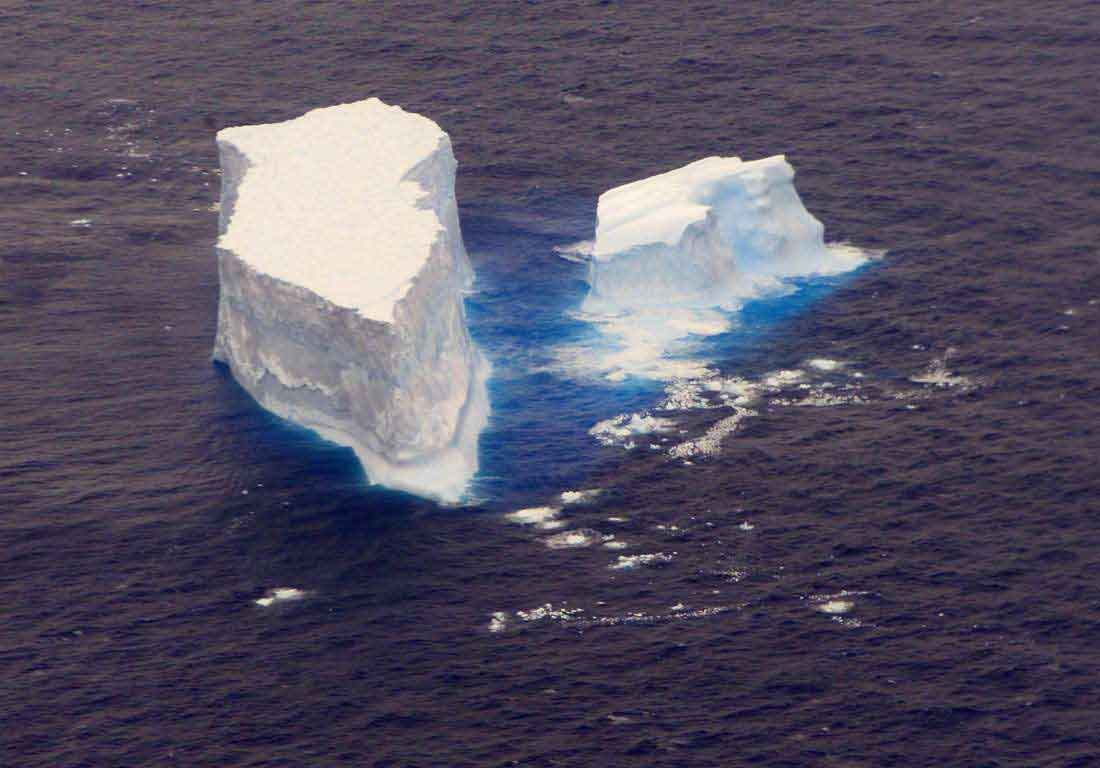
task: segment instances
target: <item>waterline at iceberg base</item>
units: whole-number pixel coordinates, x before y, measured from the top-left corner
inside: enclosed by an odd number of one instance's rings
[[[454,194],[455,162],[448,136],[433,121],[372,99],[318,110],[284,123],[223,129],[217,136],[223,175],[218,254],[220,285],[217,337],[213,355],[264,408],[331,441],[353,448],[371,482],[448,502],[460,501],[478,467],[478,437],[488,423],[487,362],[469,336],[462,296],[474,277],[462,240]]]

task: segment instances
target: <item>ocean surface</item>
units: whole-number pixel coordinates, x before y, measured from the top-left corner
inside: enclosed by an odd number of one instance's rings
[[[0,674],[0,766],[624,766],[1051,767],[1100,765],[1100,85],[1100,13],[1094,3],[377,2],[0,2]],[[494,364],[491,419],[469,505],[449,507],[368,485],[352,454],[264,413],[210,357],[216,324],[217,129],[291,118],[313,108],[375,96],[435,119],[454,141],[463,232],[479,281],[466,306],[472,333]],[[730,315],[725,332],[682,340],[679,351],[707,370],[685,381],[631,376],[609,381],[594,365],[607,340],[579,314],[586,268],[560,251],[592,237],[600,191],[711,155],[788,156],[803,201],[834,243],[851,243],[876,257],[844,276],[801,280]],[[754,394],[750,415],[728,422],[744,392]]]

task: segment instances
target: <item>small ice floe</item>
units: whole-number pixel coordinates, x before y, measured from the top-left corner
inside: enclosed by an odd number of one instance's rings
[[[756,526],[747,521],[744,521],[739,524],[738,529],[745,531],[752,531]]]
[[[671,448],[667,453],[674,458],[685,459],[698,456],[707,457],[717,455],[720,450],[721,444],[724,438],[736,431],[745,419],[757,415],[753,410],[742,409],[712,425],[702,437],[681,443]]]
[[[807,366],[816,370],[827,373],[839,370],[845,366],[844,362],[826,358],[813,358],[807,361]]]
[[[605,519],[609,522],[616,523],[623,523],[628,522],[628,519],[620,516],[610,516]]]
[[[867,595],[867,591],[855,591],[845,590],[837,593],[812,595],[808,598],[816,611],[830,616],[848,626],[863,626],[858,620],[843,618],[854,609],[856,604],[854,598]]]
[[[488,627],[488,631],[492,633],[498,633],[503,631],[506,629],[508,622],[508,614],[504,612],[494,612],[491,616]]]
[[[603,547],[610,550],[622,550],[628,548],[630,546],[627,542],[620,540],[609,540],[603,542]]]
[[[543,506],[522,509],[506,514],[505,518],[511,522],[523,525],[532,525],[543,530],[551,530],[563,527],[566,522],[556,519],[562,510],[557,507]]]
[[[69,226],[84,228],[90,228],[92,225],[92,219],[88,218],[80,218],[69,221]]]
[[[579,490],[568,490],[561,493],[560,497],[562,505],[575,505],[586,504],[592,502],[602,493],[602,489],[596,488],[597,489]]]
[[[673,612],[678,612],[686,610],[686,606],[682,602],[678,602],[676,605],[670,606],[669,610]]]
[[[818,606],[818,610],[824,613],[832,615],[846,614],[854,608],[854,602],[846,600],[831,600]]]
[[[574,106],[590,102],[591,98],[584,97],[576,94],[566,93],[561,96],[562,102],[569,105]]]
[[[588,432],[603,446],[619,446],[629,450],[635,447],[634,437],[644,434],[660,433],[667,432],[675,427],[675,422],[671,419],[653,416],[647,413],[636,413],[632,414],[621,414],[612,418],[598,422]]]
[[[545,545],[551,549],[571,549],[588,547],[601,539],[600,533],[591,529],[579,529],[562,532],[549,537],[543,540]]]
[[[308,596],[308,592],[295,588],[275,588],[267,592],[264,597],[258,598],[253,602],[260,607],[269,607],[273,605],[301,600]]]
[[[631,570],[636,568],[658,564],[666,563],[672,560],[676,553],[668,554],[660,552],[658,553],[650,553],[635,555],[620,555],[615,563],[609,564],[609,568],[616,570]]]

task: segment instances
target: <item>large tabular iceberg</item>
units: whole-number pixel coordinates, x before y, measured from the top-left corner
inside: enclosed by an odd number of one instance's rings
[[[468,335],[462,295],[474,279],[461,236],[454,193],[455,161],[448,136],[431,120],[372,99],[313,111],[284,123],[227,128],[217,135],[223,177],[218,254],[220,294],[215,356],[262,406],[333,441],[353,448],[372,482],[448,501],[460,499],[478,466],[477,440],[488,419],[487,363]]]
[[[669,172],[611,189],[599,196],[596,238],[589,266],[590,291],[582,309],[589,313],[659,307],[735,307],[744,299],[778,284],[777,278],[847,271],[865,258],[853,249],[830,249],[824,244],[822,224],[805,209],[793,185],[794,171],[782,155],[749,162],[734,158],[709,157]]]

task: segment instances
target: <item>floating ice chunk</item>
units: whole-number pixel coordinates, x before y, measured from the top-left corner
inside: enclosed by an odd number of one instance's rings
[[[747,531],[751,531],[756,527],[748,521],[743,521],[738,526],[740,530]]]
[[[276,604],[301,600],[307,597],[308,593],[302,590],[295,588],[276,588],[269,591],[265,596],[255,600],[255,604],[262,607],[269,607]]]
[[[615,417],[599,422],[588,431],[601,445],[610,446],[618,445],[628,449],[634,447],[633,437],[638,435],[667,432],[675,428],[675,422],[671,419],[651,416],[647,413],[621,414]]]
[[[850,611],[854,608],[854,602],[845,600],[831,600],[818,606],[818,608],[821,612],[832,615],[844,614]]]
[[[478,465],[477,440],[488,419],[487,363],[468,335],[462,296],[473,274],[463,245],[454,194],[455,161],[448,136],[430,119],[372,100],[315,110],[288,122],[224,129],[217,138],[223,172],[218,253],[221,291],[214,358],[228,365],[235,378],[264,408],[355,451],[370,481],[447,501],[459,501]]]
[[[552,549],[566,549],[585,548],[590,546],[600,539],[600,533],[591,529],[579,529],[562,532],[544,539],[546,546]]]
[[[545,530],[550,530],[564,526],[566,522],[556,519],[562,510],[557,507],[544,506],[520,509],[504,516],[510,521],[523,525],[532,525]]]
[[[491,616],[488,627],[488,631],[492,633],[498,633],[503,631],[506,629],[508,621],[508,614],[504,612],[494,612]]]
[[[628,548],[630,546],[627,542],[620,540],[612,540],[603,542],[603,547],[610,550],[622,550]]]
[[[629,570],[645,566],[656,564],[667,563],[673,559],[674,554],[668,554],[661,552],[633,555],[620,555],[616,561],[608,567],[615,570]]]
[[[813,358],[807,361],[807,366],[823,372],[831,372],[836,371],[844,367],[845,363],[840,361],[824,358]]]
[[[586,504],[592,502],[602,493],[602,489],[577,490],[571,490],[562,492],[560,496],[562,504],[567,505],[573,505]]]
[[[90,228],[92,224],[92,219],[88,218],[80,218],[69,221],[70,226],[84,228]]]

